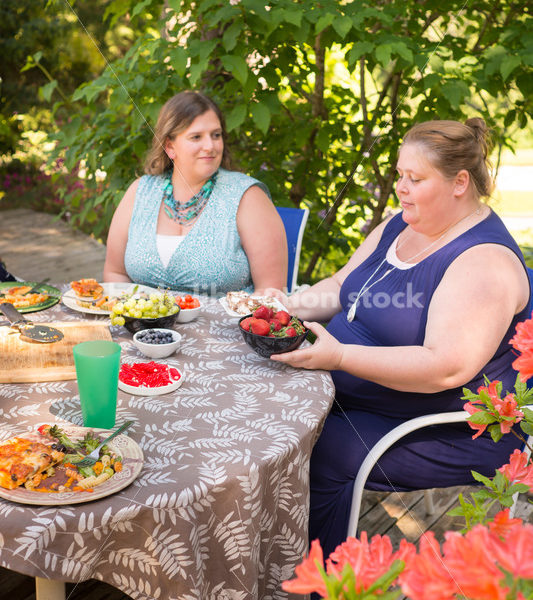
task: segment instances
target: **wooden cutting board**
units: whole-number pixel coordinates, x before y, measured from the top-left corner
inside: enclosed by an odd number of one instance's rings
[[[0,383],[38,382],[76,379],[74,362],[72,350],[73,346],[81,342],[93,340],[111,340],[109,328],[105,323],[90,321],[79,321],[77,322],[58,322],[46,324],[61,330],[64,334],[64,338],[60,342],[48,343],[32,342],[20,336],[19,332],[6,326],[0,326]]]

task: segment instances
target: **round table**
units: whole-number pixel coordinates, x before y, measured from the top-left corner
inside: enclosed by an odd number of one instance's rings
[[[118,392],[117,425],[128,419],[135,422],[127,434],[139,444],[144,454],[143,470],[134,482],[116,494],[82,504],[54,506],[28,506],[1,499],[0,565],[38,578],[74,582],[94,578],[105,581],[136,599],[197,600],[288,598],[280,583],[290,577],[308,547],[308,470],[311,451],[333,400],[334,389],[328,372],[298,370],[258,356],[244,343],[235,319],[228,315],[216,299],[204,297],[201,315],[191,323],[174,326],[183,336],[180,352],[162,360],[184,372],[184,382],[178,390],[167,395],[144,397]],[[76,380],[3,384],[0,393],[0,441],[32,430],[40,423],[82,424]],[[25,316],[35,321],[70,322],[80,320],[109,320],[73,311],[60,303],[51,309]],[[122,346],[122,362],[148,362],[133,345],[131,334],[121,327],[111,327],[112,338]]]

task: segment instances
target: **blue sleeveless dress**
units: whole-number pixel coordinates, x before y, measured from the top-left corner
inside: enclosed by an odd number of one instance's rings
[[[400,392],[340,371],[333,371],[332,375],[336,388],[336,401],[313,452],[311,463],[311,502],[310,539],[319,538],[326,556],[345,539],[354,480],[360,465],[373,445],[392,429],[407,419],[436,412],[463,410],[462,387],[431,394]],[[452,261],[470,247],[485,243],[501,244],[511,249],[526,267],[520,250],[498,216],[493,211],[487,218],[411,268],[393,270],[359,299],[355,320],[348,322],[347,314],[358,292],[387,255],[388,249],[406,225],[399,213],[385,227],[377,249],[347,277],[340,291],[341,311],[329,322],[328,331],[341,342],[375,346],[423,345],[428,309],[434,292]],[[493,477],[494,470],[507,462],[510,454],[522,443],[512,435],[505,436],[495,444],[487,433],[472,441],[473,431],[466,423],[428,427],[406,436],[382,456],[370,475],[366,487],[375,490],[410,490],[473,484],[471,469]],[[483,382],[483,374],[503,382],[503,390],[512,391],[517,374],[511,365],[515,357],[509,344],[517,323],[530,317],[528,306],[513,319],[495,355],[465,387],[475,391]],[[377,281],[391,266],[386,260],[369,283]]]
[[[148,175],[141,177],[136,194],[124,259],[126,271],[132,281],[155,287],[162,287],[199,294],[222,295],[231,290],[253,290],[249,263],[241,243],[236,222],[236,216],[240,201],[246,190],[254,185],[258,185],[270,196],[268,189],[259,181],[244,174],[219,168],[216,184],[208,202],[194,225],[176,249],[166,267],[162,264],[156,245],[157,222],[163,195],[164,177]]]

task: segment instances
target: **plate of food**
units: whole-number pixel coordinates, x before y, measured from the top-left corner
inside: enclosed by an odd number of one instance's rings
[[[144,363],[135,363],[133,364],[123,363],[120,368],[118,384],[119,389],[129,394],[141,396],[152,396],[166,394],[176,390],[180,387],[184,379],[183,373],[177,369],[166,364],[162,364],[152,361]]]
[[[135,441],[123,434],[116,437],[100,450],[100,457],[93,467],[76,467],[76,462],[90,452],[109,434],[109,430],[71,426],[41,425],[34,431],[0,442],[0,497],[17,503],[37,505],[61,505],[81,503],[96,500],[118,492],[133,482],[142,470],[144,457],[141,449]]]
[[[223,297],[219,298],[219,301],[230,316],[238,318],[253,313],[259,306],[264,305],[279,310],[286,310],[286,307],[277,299],[273,297],[261,296],[250,294],[244,291],[230,291]]]
[[[88,314],[103,315],[109,315],[115,303],[122,297],[143,292],[150,293],[157,291],[155,288],[128,282],[120,282],[100,283],[93,279],[82,279],[71,282],[71,289],[66,292],[62,297],[62,302],[70,309]]]
[[[51,307],[58,303],[61,297],[60,290],[52,286],[36,282],[0,282],[0,301],[11,303],[21,313],[27,313],[40,311]],[[29,293],[35,287],[37,288],[35,292]]]

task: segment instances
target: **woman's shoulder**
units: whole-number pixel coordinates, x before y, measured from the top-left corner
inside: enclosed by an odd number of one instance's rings
[[[218,173],[218,177],[219,181],[227,182],[229,183],[233,182],[238,183],[262,183],[254,177],[251,177],[240,171],[229,171],[226,169],[219,168]]]
[[[257,179],[239,171],[231,171],[221,168],[220,168],[218,172],[217,184],[226,187],[233,192],[239,190],[243,193],[250,187],[256,185],[260,187],[270,197],[269,191],[267,187],[264,183]]]

